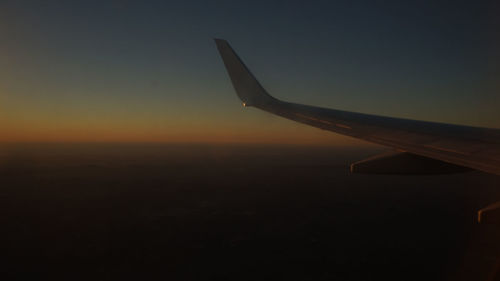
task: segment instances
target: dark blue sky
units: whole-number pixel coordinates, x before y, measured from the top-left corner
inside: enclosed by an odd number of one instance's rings
[[[277,142],[296,137],[297,142],[351,141],[251,109],[246,111],[240,107],[212,40],[215,37],[227,39],[270,93],[285,100],[348,110],[401,117],[500,128],[500,88],[498,64],[500,60],[500,6],[493,1],[440,2],[436,1],[296,1],[105,1],[3,1],[0,5],[1,26],[0,69],[0,105],[5,113],[0,119],[0,125],[5,128],[1,140],[20,140],[227,141]]]

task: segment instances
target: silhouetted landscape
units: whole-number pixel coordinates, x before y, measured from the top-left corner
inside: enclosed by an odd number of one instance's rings
[[[500,260],[500,224],[476,224],[476,210],[500,198],[499,177],[477,172],[442,176],[384,176],[350,174],[348,164],[378,153],[381,149],[256,145],[55,144],[0,145],[0,204],[2,280],[313,280],[486,280]]]

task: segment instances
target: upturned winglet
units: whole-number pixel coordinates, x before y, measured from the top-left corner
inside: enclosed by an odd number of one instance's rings
[[[244,106],[250,106],[261,107],[269,105],[277,100],[268,94],[234,51],[226,40],[220,39],[214,39],[227,71],[230,77],[233,86],[237,94],[242,101]]]

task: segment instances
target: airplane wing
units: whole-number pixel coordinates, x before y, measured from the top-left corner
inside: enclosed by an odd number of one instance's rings
[[[351,166],[351,170],[370,171],[370,167],[376,166],[387,168],[383,171],[397,171],[409,163],[411,167],[433,167],[434,171],[455,172],[463,168],[467,168],[500,175],[500,130],[413,120],[372,115],[318,107],[292,103],[279,100],[269,95],[256,79],[227,42],[221,39],[214,39],[236,92],[244,106],[251,106],[301,123],[397,149],[399,153],[362,161]],[[377,165],[368,165],[374,161],[378,161]]]

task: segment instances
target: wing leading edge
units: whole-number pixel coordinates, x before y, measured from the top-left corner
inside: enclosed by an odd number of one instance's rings
[[[252,106],[279,116],[322,129],[365,140],[374,143],[395,148],[399,150],[469,168],[500,175],[500,130],[413,120],[365,114],[292,103],[279,100],[269,95],[226,41],[221,39],[214,39],[236,92],[244,106]]]

